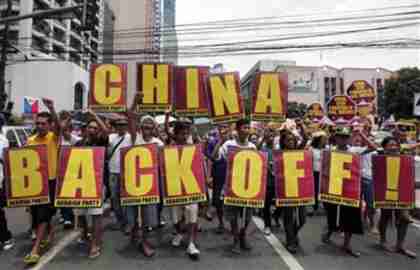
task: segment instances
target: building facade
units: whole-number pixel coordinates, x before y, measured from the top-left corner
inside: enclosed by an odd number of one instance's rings
[[[161,0],[161,28],[160,32],[161,40],[161,61],[174,64],[177,64],[178,60],[178,43],[176,31],[176,0]]]
[[[80,21],[77,17],[58,19],[28,19],[10,24],[9,41],[12,46],[19,52],[11,58],[17,59],[25,57],[26,59],[39,58],[54,60],[54,59],[72,62],[87,70],[90,64],[102,61],[102,56],[101,54],[104,36],[103,32],[105,5],[104,0],[92,0],[97,2],[99,9],[96,15],[98,18],[97,22],[92,31],[82,31]],[[22,15],[44,10],[66,7],[70,7],[82,3],[84,0],[12,0],[12,15]],[[5,15],[7,8],[7,0],[0,0],[0,13]],[[3,32],[4,26],[0,26],[0,34]]]
[[[249,71],[241,80],[241,90],[244,97],[248,98],[252,85],[252,81],[256,72],[263,71],[271,71],[284,72],[288,74],[288,101],[295,102],[304,103],[308,105],[314,102],[319,102],[325,106],[332,96],[347,94],[347,90],[355,80],[366,80],[374,89],[377,96],[379,91],[382,91],[385,80],[391,77],[393,72],[383,68],[344,68],[340,69],[329,66],[298,66],[295,62],[272,60],[261,60],[255,65]]]

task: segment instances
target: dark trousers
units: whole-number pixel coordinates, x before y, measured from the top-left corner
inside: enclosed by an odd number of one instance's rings
[[[392,220],[392,216],[393,212],[395,213],[395,217],[397,233],[397,243],[398,243],[402,244],[405,239],[407,232],[409,224],[409,221],[404,217],[403,212],[404,210],[403,210],[381,209],[381,214],[379,222],[379,229],[381,237],[381,242],[386,242],[386,233],[389,222]]]
[[[73,209],[71,208],[60,208],[61,215],[64,220],[64,221],[68,221],[73,222],[74,218]]]
[[[272,218],[271,215],[271,207],[273,203],[273,198],[274,200],[275,194],[274,187],[267,187],[266,195],[265,199],[265,203],[263,211],[263,215],[265,227],[267,227],[271,228],[272,222],[271,223]]]
[[[12,234],[11,233],[8,229],[8,227],[4,209],[2,208],[0,208],[0,243],[6,242],[12,238]]]
[[[306,221],[306,207],[283,207],[283,222],[284,228],[286,235],[286,242],[287,246],[295,246],[299,245],[299,240],[298,235],[299,231],[304,225]]]
[[[314,211],[317,211],[319,208],[319,200],[320,182],[320,173],[315,171],[313,172],[314,178],[315,196],[315,203],[313,207]]]

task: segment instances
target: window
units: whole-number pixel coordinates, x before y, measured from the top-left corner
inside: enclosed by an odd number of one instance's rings
[[[340,88],[341,94],[346,94],[344,88],[344,82],[343,78],[340,78]]]
[[[332,77],[330,78],[331,82],[331,96],[335,96],[337,94],[336,87],[336,78],[334,77]]]
[[[382,78],[381,80],[380,78],[376,80],[376,87],[378,90],[382,90],[383,88]]]
[[[84,91],[85,87],[82,82],[77,82],[74,88],[74,110],[81,110],[83,107],[84,95]]]

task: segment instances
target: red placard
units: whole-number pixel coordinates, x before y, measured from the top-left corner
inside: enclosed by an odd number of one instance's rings
[[[347,94],[351,97],[353,101],[357,103],[357,104],[363,101],[368,103],[372,103],[375,98],[375,91],[374,89],[367,81],[363,80],[356,80],[351,84],[347,91]]]
[[[49,187],[48,183],[49,179],[48,169],[47,148],[45,145],[38,145],[36,146],[30,146],[19,148],[9,148],[5,149],[4,157],[5,165],[5,187],[7,203],[7,207],[25,207],[35,205],[47,204],[50,202],[49,193]]]
[[[127,64],[92,64],[90,75],[90,82],[91,88],[89,92],[89,108],[96,111],[105,112],[122,112],[126,110],[126,96],[127,74]]]
[[[320,120],[324,118],[324,111],[322,105],[319,103],[313,103],[308,107],[307,116],[312,120]]]
[[[176,77],[175,85],[176,95],[174,95],[175,106],[175,110],[178,115],[186,117],[207,117],[209,113],[207,91],[206,91],[208,75],[209,75],[209,67],[205,66],[177,66],[175,69],[175,79]]]
[[[293,151],[273,152],[273,166],[275,179],[276,195],[276,206],[281,207],[293,207],[298,206],[313,205],[315,201],[314,186],[314,181],[312,163],[312,153],[309,151],[296,150],[298,151]]]
[[[325,151],[322,154],[321,183],[320,200],[329,203],[354,207],[359,207],[360,203],[361,185],[361,167],[360,156],[346,152],[331,151],[333,152]]]
[[[415,178],[414,157],[406,155],[395,156],[377,155],[372,157],[374,191],[375,197],[375,203],[374,201],[375,208],[394,209],[411,209],[415,207]]]
[[[332,97],[328,103],[327,106],[328,117],[333,121],[338,121],[336,120],[342,119],[348,121],[352,120],[356,113],[356,106],[352,99],[348,96],[342,95],[339,95]]]
[[[207,87],[209,102],[209,115],[213,122],[214,123],[223,123],[234,122],[245,117],[240,90],[240,79],[239,72],[233,72],[229,73],[225,73],[211,74],[208,78],[208,87]]]
[[[129,206],[132,205],[143,205],[156,204],[160,202],[159,185],[159,176],[158,172],[159,168],[158,157],[158,149],[156,144],[145,144],[145,145],[123,148],[121,151],[121,187],[120,199],[121,197],[121,205]]]
[[[252,105],[251,118],[256,121],[284,121],[287,111],[288,83],[288,78],[287,73],[269,72],[258,72],[255,76],[252,89]]]
[[[266,189],[267,173],[267,154],[251,149],[234,149],[228,152],[227,174],[225,186],[224,201],[225,205],[237,206],[239,207],[262,208],[264,207]]]
[[[171,146],[167,146],[162,150],[161,169],[164,188],[163,189],[163,202],[165,206],[186,205],[202,202],[207,200],[206,193],[204,162],[202,146],[198,144],[199,145]]]
[[[164,112],[172,107],[174,87],[173,78],[173,65],[166,63],[139,63],[137,66],[137,87],[138,91],[143,93],[143,97],[140,104],[138,104],[137,109],[139,112],[144,113]]]
[[[101,207],[103,198],[103,178],[105,151],[105,147],[80,147],[62,146],[60,150],[60,155],[58,173],[55,204],[56,207],[94,208]]]

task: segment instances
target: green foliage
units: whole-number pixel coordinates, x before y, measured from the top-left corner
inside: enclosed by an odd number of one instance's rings
[[[416,67],[414,68],[403,68],[398,71],[396,76],[388,80],[386,80],[384,90],[384,116],[387,117],[393,114],[397,119],[404,118],[413,118],[413,111],[414,93],[420,93],[420,70]]]

